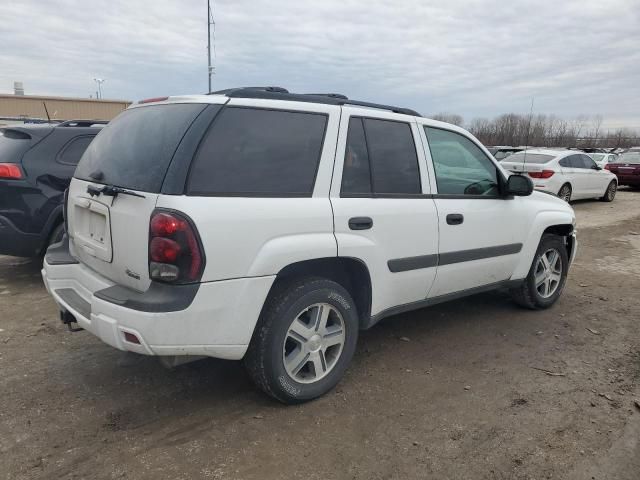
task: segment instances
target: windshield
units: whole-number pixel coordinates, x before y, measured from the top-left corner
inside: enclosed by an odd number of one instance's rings
[[[136,190],[159,193],[167,169],[177,147],[186,131],[198,114],[206,107],[202,104],[187,103],[189,104],[163,104],[127,109],[106,126],[93,140],[81,158],[74,176],[79,179]]]
[[[17,130],[7,129],[0,129],[0,162],[15,163],[19,163],[23,155],[31,144],[31,137],[26,133]]]
[[[555,158],[553,155],[534,153],[520,152],[509,156],[507,162],[512,163],[525,163],[543,164],[548,162]]]
[[[622,154],[616,161],[616,163],[640,164],[640,152],[629,152]]]
[[[603,154],[590,154],[591,158],[595,161],[600,161],[604,159],[605,155]]]

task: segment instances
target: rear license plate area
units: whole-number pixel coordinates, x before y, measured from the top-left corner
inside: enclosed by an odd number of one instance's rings
[[[109,207],[97,201],[86,198],[75,198],[73,206],[73,235],[75,245],[84,253],[110,263],[112,259],[111,237],[110,226]]]

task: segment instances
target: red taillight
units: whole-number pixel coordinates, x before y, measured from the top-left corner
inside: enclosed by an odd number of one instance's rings
[[[158,213],[153,216],[150,225],[152,235],[163,236],[168,236],[172,235],[178,231],[181,227],[181,221],[174,216],[168,214],[162,213]]]
[[[175,263],[181,250],[180,245],[175,241],[168,238],[160,237],[153,237],[150,243],[150,256],[152,261],[164,263]]]
[[[22,172],[20,168],[17,164],[9,163],[0,163],[0,178],[11,179],[19,179],[23,178]]]
[[[157,210],[152,215],[150,220],[149,259],[149,271],[151,279],[175,283],[185,283],[199,281],[204,265],[204,257],[197,232],[191,221],[185,215],[170,211]]]
[[[528,172],[529,176],[533,178],[547,179],[554,175],[555,172],[552,170],[544,170],[540,172]]]

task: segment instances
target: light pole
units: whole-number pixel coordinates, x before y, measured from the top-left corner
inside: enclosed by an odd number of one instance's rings
[[[93,79],[96,83],[98,88],[97,95],[98,99],[102,99],[102,93],[101,86],[105,81],[105,79],[99,78],[93,78]]]
[[[215,35],[215,23],[213,19],[213,14],[211,6],[211,0],[207,0],[208,10],[208,26],[207,30],[208,34],[208,45],[207,49],[208,55],[208,93],[211,93],[212,89],[212,76],[214,72],[214,68],[212,65],[212,55],[211,32],[211,28],[213,24],[214,37]],[[214,44],[214,54],[215,52],[215,42]]]

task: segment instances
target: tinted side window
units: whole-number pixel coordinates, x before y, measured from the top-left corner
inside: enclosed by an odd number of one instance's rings
[[[374,193],[409,194],[420,194],[421,190],[417,154],[410,125],[406,123],[384,120],[365,118],[364,123],[371,169],[373,180],[373,189]]]
[[[352,117],[349,123],[342,178],[341,193],[354,194],[367,194],[371,193],[371,181],[369,159],[362,119]]]
[[[80,136],[73,139],[64,146],[57,158],[60,163],[71,165],[77,165],[82,155],[95,136]]]
[[[222,110],[204,139],[191,167],[188,189],[189,194],[220,195],[276,195],[311,196],[322,149],[327,116],[322,114],[235,107],[229,107]]]
[[[571,168],[571,157],[565,157],[560,160],[559,163],[561,167],[570,168]]]
[[[579,155],[573,155],[569,157],[568,158],[569,164],[571,168],[583,168],[583,163]]]
[[[580,156],[582,160],[583,168],[590,169],[592,169],[595,165],[595,163],[592,158],[587,155],[582,155]]]
[[[497,168],[478,146],[466,137],[455,132],[425,126],[426,133],[433,162],[439,194],[470,195],[498,195],[499,191],[497,175]]]

